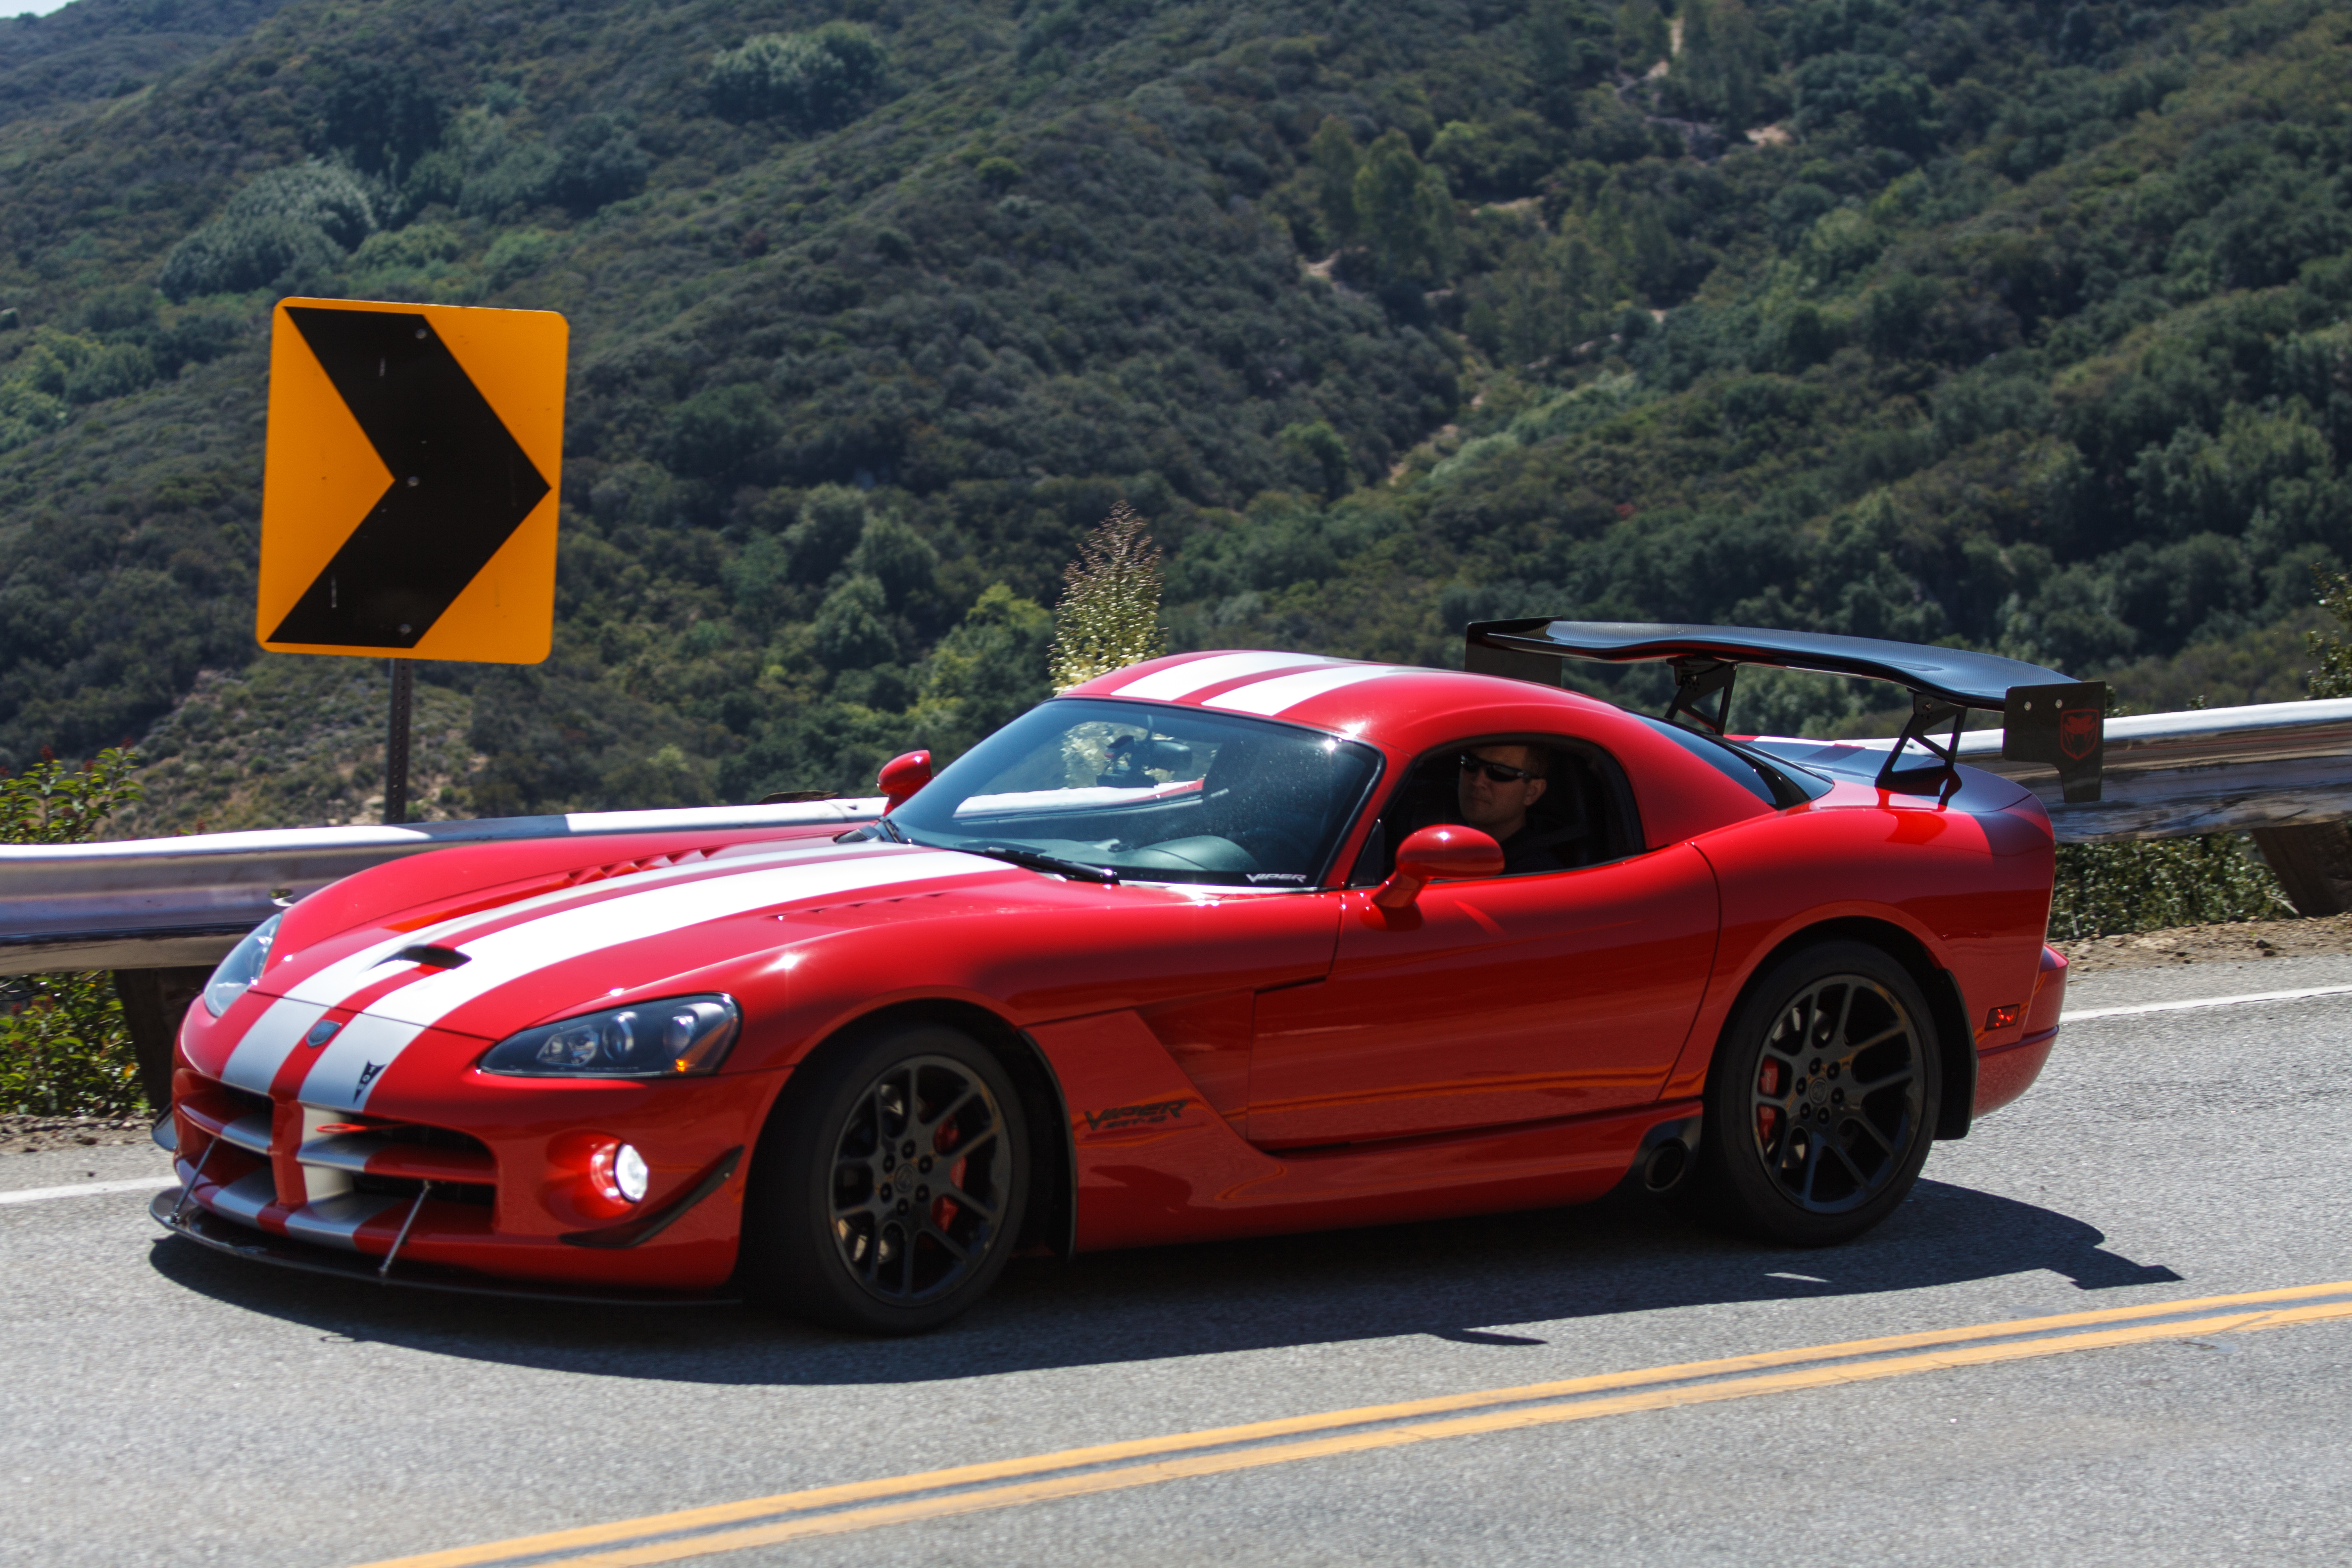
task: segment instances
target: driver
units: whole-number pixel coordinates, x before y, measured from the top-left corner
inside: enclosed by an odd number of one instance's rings
[[[1528,814],[1547,791],[1550,760],[1544,749],[1522,744],[1486,744],[1465,750],[1459,758],[1458,806],[1462,823],[1494,837],[1505,852],[1505,876],[1568,868],[1548,841],[1530,828]]]

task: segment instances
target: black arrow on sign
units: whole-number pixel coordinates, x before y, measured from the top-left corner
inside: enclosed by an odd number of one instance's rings
[[[425,319],[415,313],[288,307],[289,315],[393,477],[390,486],[272,634],[269,641],[386,648],[412,648],[547,494],[551,488]]]

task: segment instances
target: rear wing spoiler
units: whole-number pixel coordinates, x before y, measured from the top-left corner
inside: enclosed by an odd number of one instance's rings
[[[2002,757],[2055,767],[2066,802],[2096,801],[2101,796],[2107,687],[2007,658],[1952,648],[1834,635],[1712,626],[1528,619],[1475,623],[1466,631],[1465,669],[1557,686],[1564,659],[1574,658],[1612,662],[1664,661],[1675,670],[1676,692],[1664,717],[1724,734],[1737,668],[1751,664],[1889,681],[1911,692],[1913,710],[1877,778],[1881,788],[1934,790],[1951,776],[1958,741],[1969,710],[1997,711],[2003,715]],[[1926,768],[1899,769],[1906,751],[1915,745],[1935,761]]]

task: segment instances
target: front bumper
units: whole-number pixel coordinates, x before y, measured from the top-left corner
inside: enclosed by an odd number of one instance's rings
[[[568,1287],[561,1284],[500,1280],[468,1270],[394,1258],[389,1268],[383,1261],[359,1254],[286,1240],[222,1218],[198,1205],[186,1203],[184,1189],[161,1192],[151,1201],[150,1215],[169,1232],[217,1252],[293,1269],[378,1284],[473,1295],[559,1301],[585,1305],[650,1306],[736,1305],[741,1298],[719,1292],[671,1292],[616,1288]]]
[[[183,1066],[176,1076],[169,1141],[180,1185],[154,1212],[172,1232],[219,1251],[322,1273],[394,1283],[562,1300],[668,1303],[731,1300],[747,1148],[764,1108],[763,1083],[743,1077],[650,1084],[452,1084],[443,1093],[378,1098],[367,1114],[341,1112],[238,1089]],[[585,1170],[572,1156],[602,1135],[637,1143],[654,1168],[653,1189],[640,1206],[617,1212],[586,1205]]]

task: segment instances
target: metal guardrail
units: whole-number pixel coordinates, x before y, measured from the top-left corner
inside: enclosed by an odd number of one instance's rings
[[[211,834],[171,838],[49,846],[0,846],[0,975],[83,969],[166,969],[212,964],[279,905],[364,868],[429,850],[464,845],[685,830],[705,831],[860,822],[877,817],[885,803],[875,797],[812,803],[495,818],[385,826],[364,826]]]
[[[883,809],[879,797],[813,803],[488,819],[403,826],[313,828],[62,846],[0,846],[0,975],[71,969],[166,969],[211,964],[278,905],[356,871],[409,855],[457,845],[677,830],[712,830],[869,821]],[[2105,799],[2067,805],[2050,767],[2001,760],[1999,729],[1964,733],[1958,747],[1963,763],[2016,778],[2042,797],[2062,841],[2082,843],[2244,829],[2290,828],[2352,819],[2352,698],[2110,719],[2105,727]],[[1895,743],[1884,738],[1832,743],[1881,751]]]
[[[2321,825],[2352,818],[2352,698],[2112,718],[2105,721],[2103,799],[2095,802],[2066,804],[2060,795],[2055,771],[2046,765],[2002,759],[1999,728],[1963,733],[1958,749],[1961,763],[2024,783],[2044,801],[2061,842],[2085,843]],[[1844,742],[1863,749],[1887,750],[1895,742],[1885,739]]]

